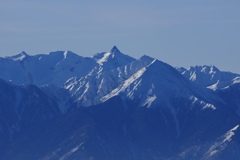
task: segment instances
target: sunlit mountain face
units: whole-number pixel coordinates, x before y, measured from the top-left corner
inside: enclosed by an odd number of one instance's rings
[[[0,159],[9,160],[17,159],[22,160],[87,160],[187,160],[191,159],[202,160],[230,160],[240,159],[240,75],[234,73],[221,71],[214,66],[196,66],[188,68],[175,68],[157,59],[145,55],[138,59],[133,58],[120,52],[115,45],[109,52],[98,53],[90,57],[83,57],[69,51],[63,51],[51,52],[46,55],[39,55],[31,56],[24,52],[10,57],[0,58],[0,155]]]

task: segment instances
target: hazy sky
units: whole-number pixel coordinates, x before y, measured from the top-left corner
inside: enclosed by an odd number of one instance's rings
[[[51,51],[64,50],[69,50],[83,56],[91,56],[96,53],[100,52],[109,51],[115,44],[120,50],[120,51],[135,58],[139,58],[143,55],[148,55],[165,62],[173,66],[184,67],[199,65],[216,65],[220,70],[229,71],[240,73],[240,0],[135,0],[123,0],[119,1],[109,0],[38,0],[0,0],[0,57],[13,55],[25,50],[30,55],[51,53]]]

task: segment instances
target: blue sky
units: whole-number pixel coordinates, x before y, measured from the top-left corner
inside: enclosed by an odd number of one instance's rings
[[[50,53],[51,51],[64,50],[69,50],[83,56],[91,56],[96,53],[110,50],[115,45],[124,53],[129,55],[135,58],[139,58],[143,55],[148,55],[165,62],[173,66],[184,67],[199,65],[214,65],[221,70],[240,73],[240,0],[174,0],[153,0],[149,1],[145,0],[123,0],[119,1],[109,0],[101,0],[103,1],[91,0],[86,1],[80,0],[40,0],[0,0],[0,57],[13,55],[25,50],[30,55]]]

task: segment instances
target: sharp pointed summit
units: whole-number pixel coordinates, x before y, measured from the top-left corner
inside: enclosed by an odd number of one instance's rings
[[[20,54],[28,56],[28,54],[24,51],[23,51],[18,54]]]
[[[105,69],[109,70],[113,69],[117,67],[123,66],[135,60],[135,59],[131,57],[120,52],[118,48],[115,45],[111,50],[110,52],[105,52],[99,53],[94,55],[93,58],[98,64],[106,66],[105,67]]]
[[[110,53],[114,54],[115,53],[121,53],[119,50],[115,45],[111,50]]]

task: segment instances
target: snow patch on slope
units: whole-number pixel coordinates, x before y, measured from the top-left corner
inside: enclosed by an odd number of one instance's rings
[[[194,105],[199,106],[199,105],[203,107],[202,108],[203,110],[209,108],[213,110],[216,110],[216,107],[214,105],[201,100],[194,96],[191,96],[190,99],[193,100],[192,105],[192,106],[196,106]]]
[[[73,148],[59,159],[60,160],[64,160],[71,156],[72,154],[78,150],[79,150],[79,148],[85,143],[80,143],[80,144]]]
[[[144,102],[143,102],[142,106],[146,106],[148,108],[151,106],[152,102],[156,100],[157,98],[157,97],[154,92],[153,89],[155,89],[154,83],[153,85],[152,83],[152,87],[148,92],[148,96]]]
[[[108,57],[112,54],[109,52],[105,53],[104,52],[103,58],[97,60],[97,64],[98,63],[101,65],[103,65],[103,62],[107,62]]]
[[[26,57],[29,55],[25,52],[23,51],[18,54],[13,56],[7,57],[5,58],[11,59],[15,61],[21,61]]]
[[[113,97],[117,95],[121,92],[122,92],[130,85],[136,80],[141,77],[141,76],[146,70],[145,66],[144,68],[143,68],[133,75],[118,87],[115,89],[109,94],[100,99],[101,102],[104,102]],[[132,96],[132,92],[129,92],[128,95],[128,97],[132,97],[131,94]],[[139,80],[138,83],[135,83],[135,88],[137,87],[140,82]],[[128,91],[130,91],[129,89]]]
[[[213,144],[205,154],[204,157],[207,159],[211,157],[212,157],[226,148],[228,143],[232,141],[232,137],[235,135],[235,131],[239,128],[239,125],[236,126],[230,130]]]

